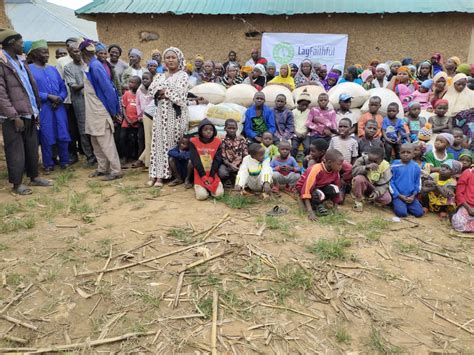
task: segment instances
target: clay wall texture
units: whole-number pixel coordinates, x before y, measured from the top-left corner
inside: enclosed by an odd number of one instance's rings
[[[171,15],[98,14],[96,18],[99,37],[105,44],[118,43],[125,51],[134,46],[144,51],[145,58],[149,58],[151,50],[155,48],[162,50],[170,46],[176,46],[182,49],[187,59],[191,59],[197,54],[202,54],[210,59],[225,61],[229,50],[236,50],[241,63],[248,59],[251,49],[255,47],[260,48],[261,38],[246,38],[245,33],[249,31],[270,32],[321,33],[349,34],[348,50],[346,60],[347,64],[358,63],[365,64],[375,57],[382,61],[400,59],[407,56],[413,57],[417,61],[429,58],[433,52],[439,51],[446,57],[457,55],[463,63],[467,60],[474,20],[474,15],[465,13],[406,14],[367,15],[357,14],[325,14],[282,16],[248,15],[242,16],[220,15],[222,16],[186,15],[179,16]],[[159,40],[140,42],[140,33],[144,31],[152,31],[159,35]]]
[[[0,0],[0,28],[10,28],[11,26],[7,16],[6,16],[4,0]]]

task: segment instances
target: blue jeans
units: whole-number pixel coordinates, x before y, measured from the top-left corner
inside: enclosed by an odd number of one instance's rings
[[[396,216],[401,217],[407,217],[409,213],[410,214],[418,218],[418,217],[422,217],[424,213],[421,203],[416,199],[412,202],[413,203],[408,204],[398,198],[398,197],[393,199],[393,209]]]

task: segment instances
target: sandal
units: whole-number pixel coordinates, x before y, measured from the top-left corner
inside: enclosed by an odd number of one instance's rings
[[[193,184],[189,181],[185,181],[184,186],[185,189],[189,189],[193,188]]]
[[[32,194],[32,190],[30,188],[23,184],[21,184],[15,189],[14,187],[13,192],[14,193],[18,195],[28,195]]]
[[[355,201],[353,206],[353,210],[356,212],[363,212],[363,203],[361,202]]]
[[[183,184],[183,181],[178,179],[175,179],[169,183],[168,186],[172,187],[177,186]]]
[[[145,167],[145,164],[140,160],[139,160],[135,161],[135,162],[131,164],[131,168],[138,168]]]
[[[327,216],[329,214],[328,210],[323,206],[325,205],[320,204],[316,206],[316,212],[318,216]]]
[[[91,178],[102,176],[108,175],[106,173],[98,171],[99,170],[95,170],[95,171],[89,174],[88,177]]]
[[[52,186],[52,184],[50,180],[45,179],[37,177],[33,179],[35,180],[31,180],[30,185],[32,186],[36,186],[45,187]]]
[[[284,215],[288,213],[288,209],[281,207],[277,205],[275,206],[274,206],[272,210],[269,211],[265,214],[268,216],[275,216]]]

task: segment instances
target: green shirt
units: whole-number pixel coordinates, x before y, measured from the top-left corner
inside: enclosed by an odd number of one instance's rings
[[[441,167],[442,163],[449,159],[454,159],[453,155],[451,153],[447,153],[446,151],[444,158],[441,160],[438,159],[435,154],[434,151],[430,151],[424,155],[424,158],[425,162],[436,168],[437,168]]]

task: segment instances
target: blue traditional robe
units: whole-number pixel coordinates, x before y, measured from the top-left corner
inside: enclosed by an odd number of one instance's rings
[[[38,87],[39,95],[41,100],[40,119],[40,141],[42,145],[53,145],[59,142],[71,142],[68,127],[68,119],[66,110],[63,103],[53,109],[51,100],[48,100],[48,95],[60,96],[63,101],[67,98],[67,90],[64,82],[56,68],[49,65],[42,67],[32,64],[30,68]]]

